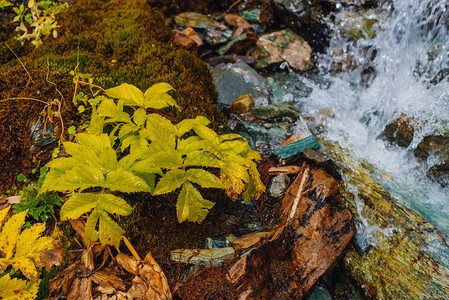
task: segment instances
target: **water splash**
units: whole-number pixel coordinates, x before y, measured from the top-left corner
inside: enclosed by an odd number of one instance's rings
[[[382,16],[376,36],[370,40],[362,39],[348,44],[344,34],[336,24],[328,52],[319,58],[319,67],[322,77],[331,84],[325,88],[312,79],[297,78],[314,88],[309,97],[298,98],[305,111],[316,117],[321,109],[330,108],[332,115],[321,120],[321,135],[331,141],[337,142],[344,148],[348,149],[356,159],[367,161],[375,167],[374,176],[401,202],[417,211],[427,220],[449,234],[449,190],[444,188],[428,179],[426,175],[427,170],[435,162],[425,165],[418,163],[412,152],[425,135],[447,132],[449,128],[449,43],[448,25],[444,23],[449,14],[448,5],[445,1],[428,0],[422,1],[397,0],[387,7],[380,7],[376,12]],[[413,141],[407,149],[390,145],[379,137],[387,124],[401,115],[413,117],[415,129]],[[342,49],[339,54],[351,58],[353,63],[344,65],[342,72],[333,72],[334,66],[331,57],[337,48]],[[367,17],[373,18],[373,11],[366,11]],[[349,12],[341,10],[341,14]]]

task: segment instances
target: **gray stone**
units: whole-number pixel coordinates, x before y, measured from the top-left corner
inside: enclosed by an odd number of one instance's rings
[[[300,109],[292,105],[283,103],[285,104],[269,105],[262,105],[254,106],[250,108],[251,113],[255,115],[258,119],[270,122],[275,122],[285,120],[289,120],[290,122],[294,122],[300,117],[301,113]]]
[[[209,29],[204,30],[204,40],[210,45],[216,45],[228,42],[231,39],[233,31],[231,30],[224,30],[212,28],[207,28]]]
[[[241,95],[247,93],[252,97],[257,104],[267,104],[268,102],[265,78],[260,75],[246,63],[242,61],[238,61],[237,63],[227,65],[221,68],[217,67],[212,69],[212,74],[214,78],[216,89],[219,94],[219,102],[227,104],[230,104]]]
[[[288,175],[284,174],[279,174],[272,179],[271,182],[269,190],[270,197],[279,198],[284,195],[284,194],[290,183],[290,179]]]

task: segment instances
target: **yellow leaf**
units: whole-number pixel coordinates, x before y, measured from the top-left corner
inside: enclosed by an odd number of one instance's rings
[[[183,185],[182,189],[178,197],[177,206],[177,218],[180,223],[186,220],[193,222],[202,222],[207,215],[208,210],[214,206],[213,202],[203,199],[200,193],[190,182],[186,181]]]
[[[6,216],[9,211],[9,207],[8,207],[6,208],[5,208],[1,210],[0,211],[0,229],[1,231],[4,222],[3,222]]]
[[[115,223],[107,213],[102,212],[100,213],[99,232],[100,242],[104,245],[108,244],[109,245],[113,245],[119,247],[120,242],[121,238],[125,231],[116,223]]]
[[[22,212],[14,215],[7,221],[3,227],[2,231],[0,233],[0,253],[2,254],[3,258],[10,259],[14,252],[17,240],[20,234],[21,227],[24,225],[25,221],[26,211]]]
[[[37,282],[38,278],[38,272],[32,260],[28,258],[24,257],[14,257],[11,261],[12,264],[14,268],[20,270],[24,276],[31,280],[35,282]]]
[[[130,84],[124,83],[119,86],[108,89],[104,92],[109,96],[115,98],[117,98],[124,101],[124,105],[135,106],[143,106],[144,100],[144,94],[136,87]]]
[[[222,183],[218,177],[207,171],[202,169],[189,169],[186,173],[187,180],[200,185],[201,186],[205,188],[221,188],[223,187]]]
[[[178,169],[173,169],[164,174],[159,181],[153,193],[154,195],[158,195],[168,193],[173,191],[180,187],[186,180],[186,172],[182,170]]]
[[[7,274],[0,278],[0,297],[4,300],[31,300],[35,299],[38,291],[38,283],[29,282],[27,281],[15,278],[11,278],[9,274]]]

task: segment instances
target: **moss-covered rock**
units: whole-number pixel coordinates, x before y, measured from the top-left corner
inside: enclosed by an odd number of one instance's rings
[[[66,129],[74,121],[79,121],[80,117],[72,103],[75,85],[70,72],[75,70],[82,74],[93,74],[95,84],[105,88],[109,88],[125,82],[132,84],[143,90],[158,82],[166,82],[172,85],[176,91],[173,95],[181,107],[180,111],[167,112],[176,120],[204,115],[212,121],[212,126],[216,131],[224,124],[225,119],[215,106],[217,95],[212,78],[206,65],[193,55],[172,42],[173,35],[171,29],[165,25],[163,16],[157,9],[150,7],[144,0],[129,1],[121,0],[110,2],[95,0],[80,0],[64,14],[59,16],[59,35],[58,39],[46,38],[42,47],[35,48],[26,45],[23,47],[11,36],[15,33],[7,30],[5,26],[0,29],[0,42],[7,42],[0,44],[0,99],[23,97],[34,98],[47,102],[57,99],[62,103],[61,114]],[[29,126],[46,107],[45,103],[22,99],[0,102],[0,140],[2,140],[0,162],[0,193],[12,185],[18,172],[28,173],[37,161],[46,162],[48,156],[42,156],[30,157],[31,142],[29,130]],[[58,118],[52,120],[60,131],[62,127]],[[90,93],[89,87],[83,86],[76,90]],[[48,154],[49,149],[45,148],[43,152]],[[51,109],[56,110],[57,106],[53,105]]]

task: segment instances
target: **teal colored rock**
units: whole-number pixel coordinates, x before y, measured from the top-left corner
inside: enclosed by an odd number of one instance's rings
[[[274,154],[281,159],[286,159],[296,155],[300,154],[307,149],[312,149],[317,150],[321,147],[315,136],[312,135],[307,137],[288,145],[278,149],[274,150],[273,153]]]
[[[254,23],[258,22],[258,18],[260,11],[260,9],[255,9],[251,10],[246,10],[241,13],[241,16],[246,20]]]
[[[326,288],[325,286],[321,285],[317,285],[312,293],[307,299],[308,300],[333,300],[333,299],[330,293]]]
[[[305,98],[309,96],[313,90],[313,89],[305,84],[301,78],[297,78],[293,81],[289,75],[281,73],[276,73],[267,78],[267,83],[271,93],[270,103],[275,104],[283,103],[288,102],[292,102],[299,98]]]
[[[220,23],[209,17],[205,15],[195,12],[185,12],[175,15],[174,20],[177,26],[184,27],[191,27],[201,29],[222,29],[224,30],[228,28],[224,24]]]
[[[232,40],[225,45],[221,47],[217,50],[217,53],[222,56],[229,53],[239,53],[251,47],[256,43],[257,39],[254,34],[255,33],[249,32],[247,32]]]

